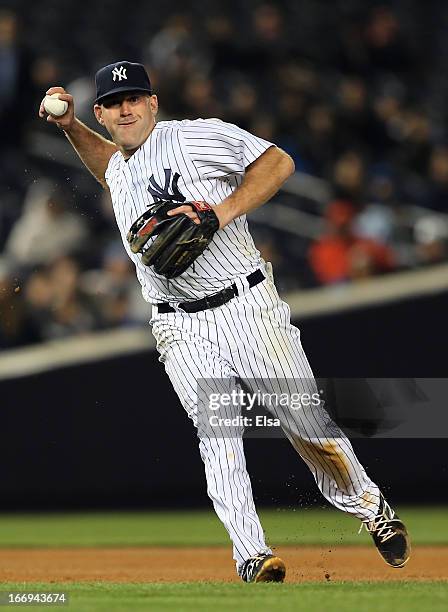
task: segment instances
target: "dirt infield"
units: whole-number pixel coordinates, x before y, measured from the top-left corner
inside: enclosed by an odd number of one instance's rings
[[[172,582],[212,580],[230,582],[239,580],[235,574],[230,548],[126,548],[0,549],[0,581],[42,581],[49,582],[72,581],[151,582]],[[403,580],[448,580],[448,547],[419,547],[414,550],[410,561],[405,568],[397,570],[386,566],[373,547],[347,547],[339,546],[334,548],[310,547],[279,547],[275,552],[283,558],[287,565],[287,582],[342,580],[376,580],[380,581]]]

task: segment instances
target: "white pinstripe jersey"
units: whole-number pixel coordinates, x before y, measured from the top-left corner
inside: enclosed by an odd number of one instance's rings
[[[236,277],[249,274],[261,265],[260,255],[249,232],[245,214],[234,220],[217,232],[208,248],[185,273],[175,279],[169,280],[155,273],[153,269],[142,264],[139,255],[131,252],[125,236],[131,225],[154,201],[169,199],[180,203],[195,200],[205,201],[212,205],[220,203],[240,185],[247,166],[257,159],[272,143],[259,138],[236,126],[217,119],[198,120],[166,121],[157,123],[145,143],[125,162],[121,152],[116,152],[110,159],[105,175],[109,187],[115,215],[126,251],[135,264],[138,278],[142,286],[143,296],[149,303],[192,300],[212,294],[233,283]]]

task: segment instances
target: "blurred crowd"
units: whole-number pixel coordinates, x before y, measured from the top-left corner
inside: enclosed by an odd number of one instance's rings
[[[65,162],[36,154],[36,140],[63,136],[37,118],[37,106],[49,85],[64,85],[75,97],[78,117],[97,130],[92,111],[94,72],[104,64],[121,59],[145,62],[161,105],[160,119],[219,117],[276,143],[293,157],[298,171],[326,182],[329,195],[325,202],[281,193],[280,204],[317,218],[319,231],[308,232],[299,227],[294,235],[259,219],[253,226],[256,242],[266,259],[273,261],[280,290],[359,281],[370,276],[447,261],[448,255],[448,138],[447,123],[448,5],[440,0],[377,2],[370,0],[303,0],[200,2],[135,1],[126,10],[118,0],[106,0],[83,11],[71,0],[62,6],[54,0],[43,0],[34,6],[19,0],[0,10],[0,117],[2,162],[0,172],[0,348],[147,321],[149,316],[114,224],[107,194],[91,179]]]

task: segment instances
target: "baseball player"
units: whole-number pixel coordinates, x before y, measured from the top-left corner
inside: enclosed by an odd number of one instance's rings
[[[299,330],[291,324],[289,306],[278,297],[270,265],[263,261],[248,230],[246,215],[269,200],[294,171],[294,163],[284,151],[236,126],[216,119],[179,120],[155,122],[159,103],[143,65],[122,61],[104,67],[96,73],[95,117],[109,132],[112,142],[86,127],[75,117],[73,97],[61,87],[52,87],[46,94],[59,93],[69,108],[62,117],[47,116],[47,120],[61,128],[87,168],[110,194],[125,249],[135,265],[144,299],[152,305],[151,325],[161,361],[184,408],[198,429],[199,449],[205,468],[208,494],[233,543],[233,553],[238,574],[245,582],[284,581],[286,564],[268,548],[255,507],[245,460],[242,437],[245,423],[238,422],[244,402],[229,393],[219,412],[214,405],[205,427],[200,395],[213,381],[219,381],[220,390],[232,390],[240,380],[252,394],[272,394],[280,388],[302,399],[299,410],[290,404],[265,406],[311,471],[322,494],[332,505],[360,519],[372,536],[379,553],[391,567],[402,567],[409,560],[410,544],[406,528],[357,460],[349,440],[330,418],[318,396],[316,384],[301,343]],[[42,103],[38,115],[46,116]],[[240,423],[229,432],[228,425]]]

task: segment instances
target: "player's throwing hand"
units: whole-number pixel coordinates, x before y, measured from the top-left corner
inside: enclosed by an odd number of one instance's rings
[[[61,87],[52,87],[46,91],[46,95],[51,95],[55,93],[60,93],[59,99],[68,103],[68,110],[62,115],[57,117],[47,113],[44,107],[44,98],[42,101],[39,108],[39,117],[43,118],[47,115],[47,122],[56,124],[60,129],[69,130],[72,126],[75,119],[73,96],[69,94]]]

